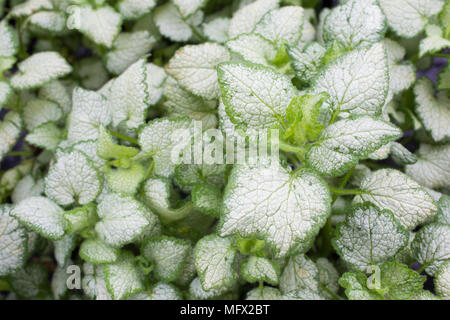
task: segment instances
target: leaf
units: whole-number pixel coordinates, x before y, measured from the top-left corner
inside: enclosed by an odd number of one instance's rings
[[[32,30],[35,30],[38,34],[43,33],[60,34],[67,30],[66,27],[67,23],[65,14],[63,12],[53,11],[42,11],[35,13],[31,16],[27,20]]]
[[[255,26],[267,12],[278,7],[279,0],[258,0],[241,8],[236,12],[234,14],[230,22],[230,25],[228,31],[229,37],[233,38],[241,34],[246,33],[252,32]]]
[[[137,155],[140,151],[136,148],[122,145],[119,145],[114,142],[112,137],[105,127],[101,126],[99,129],[99,134],[98,140],[97,153],[100,158],[108,160],[109,159],[129,159]]]
[[[431,196],[418,184],[406,175],[397,170],[391,169],[382,169],[373,172],[371,175],[365,177],[360,184],[361,193],[354,198],[354,203],[361,203],[365,201],[371,202],[383,210],[388,210],[392,212],[400,224],[408,230],[412,230],[418,225],[425,222],[430,218],[435,215],[437,208]]]
[[[220,45],[212,43],[206,43],[198,45],[187,45],[178,50],[170,60],[165,68],[166,72],[177,80],[181,86],[192,92],[193,94],[198,95],[206,99],[213,99],[219,96],[219,86],[217,80],[217,75],[216,68],[219,63],[230,60],[230,56],[226,48]]]
[[[264,281],[268,283],[273,285],[277,285],[279,280],[279,266],[273,262],[266,258],[262,257],[251,256],[241,264],[240,271],[245,280],[251,283]]]
[[[371,46],[373,47],[354,50],[340,57],[331,63],[323,70],[318,75],[313,83],[313,93],[328,92],[331,96],[328,102],[328,110],[336,112],[341,112],[340,116],[344,117],[350,114],[355,115],[360,114],[379,115],[385,102],[389,87],[389,73],[386,54],[382,44],[378,43]]]
[[[47,100],[37,99],[32,99],[25,104],[23,111],[23,118],[26,128],[31,131],[43,124],[50,122],[58,122],[62,118],[63,114],[62,109],[55,103]]]
[[[132,163],[129,168],[120,168],[114,169],[108,167],[105,171],[109,187],[112,192],[119,193],[125,195],[134,195],[138,190],[140,184],[144,181],[146,174],[146,170],[143,166],[138,163]]]
[[[275,9],[270,11],[262,17],[262,19],[257,23],[253,32],[261,35],[275,44],[279,46],[280,44],[285,43],[289,45],[295,45],[301,36],[301,31],[304,19],[304,11],[302,7],[296,6],[287,6],[279,9]]]
[[[381,211],[369,202],[353,207],[350,213],[346,215],[346,220],[337,227],[333,245],[340,256],[355,269],[363,272],[367,272],[369,266],[380,264],[385,261],[390,260],[408,243],[409,235],[407,231],[399,224],[392,213],[386,210]]]
[[[150,222],[147,216],[153,214],[139,202],[128,196],[122,196],[115,194],[110,194],[105,196],[98,206],[97,213],[101,220],[96,224],[95,229],[100,239],[110,246],[119,247],[132,242],[140,235],[144,232],[145,228],[148,227]]]
[[[357,0],[350,0],[342,4],[331,10],[330,14],[326,16],[323,27],[323,39],[327,42],[337,41],[343,46],[347,48],[352,49],[362,46],[368,46],[383,39],[386,28],[386,24],[384,15],[380,8],[375,1],[368,3]]]
[[[295,174],[289,172],[278,164],[270,166],[235,165],[230,175],[224,195],[223,213],[221,217],[219,230],[222,236],[233,234],[243,237],[263,237],[274,251],[276,256],[281,257],[293,251],[306,251],[309,247],[311,241],[325,222],[330,211],[330,195],[328,189],[322,179],[314,173],[307,170],[303,170]]]
[[[215,127],[217,122],[215,114],[217,106],[217,100],[207,100],[195,95],[184,89],[177,82],[170,77],[164,88],[164,96],[165,100],[163,104],[164,107],[168,112],[170,116],[187,116],[192,119],[202,121],[202,125],[204,129]]]
[[[418,159],[417,156],[412,153],[401,144],[396,142],[391,142],[390,146],[391,156],[395,163],[400,164],[398,165],[412,164],[416,163]]]
[[[175,139],[182,139],[178,133],[188,129],[192,122],[186,118],[176,118],[172,119],[168,118],[160,118],[150,122],[144,127],[139,136],[139,144],[142,148],[142,152],[152,156],[154,163],[153,174],[168,177],[174,173],[175,164],[172,160],[172,154],[175,147],[182,142]]]
[[[27,243],[28,239],[26,230],[20,225],[18,221],[11,216],[11,207],[8,205],[1,205],[0,208],[0,276],[4,276],[14,272],[24,265],[27,251]]]
[[[444,195],[442,195],[438,202],[439,211],[438,212],[435,218],[435,222],[437,223],[450,225],[450,196]]]
[[[176,167],[175,171],[175,175],[177,180],[181,185],[185,186],[194,187],[198,184],[206,184],[213,185],[217,187],[222,187],[225,183],[225,178],[227,171],[227,166],[224,164],[208,164],[204,162],[201,164],[181,164]]]
[[[266,286],[262,288],[257,287],[253,289],[248,292],[247,291],[246,300],[281,300],[282,296],[279,290],[275,288]]]
[[[389,74],[389,93],[386,101],[392,100],[393,96],[411,87],[416,80],[416,74],[414,65],[410,62],[402,62],[406,54],[406,50],[402,46],[396,42],[389,39],[390,38],[386,38],[382,41],[385,46],[388,60]]]
[[[435,289],[438,295],[442,298],[448,300],[450,299],[450,261],[448,261],[440,266],[435,275],[434,279]]]
[[[434,276],[439,267],[449,259],[450,259],[450,225],[446,225],[435,223],[424,226],[424,227],[418,231],[411,245],[412,252],[415,258],[420,263],[425,266],[425,270],[429,275]]]
[[[182,298],[181,294],[177,288],[173,285],[162,282],[159,282],[153,286],[150,291],[139,293],[127,299],[129,300],[181,300]]]
[[[56,80],[43,85],[39,91],[39,98],[45,100],[51,101],[58,104],[61,109],[65,115],[69,114],[72,108],[72,91],[61,82],[62,81]]]
[[[134,256],[131,252],[125,251],[122,252],[117,261],[111,264],[105,264],[103,267],[105,280],[108,290],[113,300],[121,300],[140,292],[144,290],[145,288],[142,282],[143,278],[141,273],[134,264]]]
[[[49,122],[41,125],[37,127],[24,138],[29,143],[38,147],[49,150],[55,150],[62,139],[63,134],[61,129],[59,129],[53,122]]]
[[[82,279],[82,287],[84,292],[89,298],[99,300],[111,300],[111,296],[108,291],[103,270],[103,265],[93,265],[89,263],[84,263],[83,267],[84,275]]]
[[[125,71],[128,67],[134,63],[140,58],[149,52],[156,43],[156,39],[147,31],[137,31],[132,33],[124,32],[120,33],[115,40],[111,49],[105,56],[107,70],[114,74],[118,75]]]
[[[298,48],[298,46],[288,47],[288,53],[291,60],[291,64],[295,72],[297,77],[305,83],[309,83],[314,77],[317,73],[322,65],[322,58],[327,50],[318,43],[314,42],[307,45],[302,49]]]
[[[144,124],[145,122],[146,111],[149,106],[148,103],[147,71],[145,63],[145,59],[141,59],[132,65],[118,77],[112,83],[108,98],[112,112],[112,122],[114,126],[118,126],[123,120],[127,128],[131,129],[135,129]]]
[[[58,157],[57,161],[51,167],[45,180],[45,192],[47,196],[62,205],[66,206],[75,203],[83,205],[91,202],[95,200],[99,194],[102,188],[102,183],[99,172],[95,168],[90,160],[81,152],[75,150],[70,152],[65,153]]]
[[[43,197],[29,197],[18,204],[11,210],[11,215],[19,220],[23,225],[32,230],[37,232],[44,237],[54,240],[59,240],[64,236],[67,229],[67,223],[63,216],[63,210],[58,205],[47,198]]]
[[[267,128],[278,122],[282,123],[286,109],[291,101],[295,94],[295,89],[288,78],[274,70],[260,65],[243,62],[238,63],[234,62],[229,62],[219,65],[218,70],[219,81],[222,92],[222,98],[231,121],[239,126],[244,128],[249,127],[257,129]]]
[[[87,239],[82,242],[80,247],[79,254],[82,259],[88,262],[96,264],[114,263],[117,259],[120,253],[120,250],[106,244],[102,241],[98,239]]]
[[[215,235],[208,235],[197,242],[194,253],[195,260],[195,264],[201,283],[203,289],[207,291],[214,289],[219,289],[230,288],[237,282],[237,275],[235,268],[236,250],[233,248],[231,239],[223,238]]]
[[[301,254],[298,254],[290,257],[281,275],[280,280],[280,284],[279,286],[282,293],[286,294],[295,290],[302,290],[309,289],[314,291],[318,291],[319,282],[317,266],[307,257]]]
[[[188,295],[189,299],[202,300],[211,300],[220,298],[229,289],[227,288],[213,289],[207,290],[209,291],[204,290],[201,283],[199,278],[197,277],[190,283],[189,287],[189,291]]]
[[[434,141],[438,142],[444,140],[450,139],[450,98],[448,98],[445,92],[439,92],[436,98],[434,95],[434,87],[432,81],[426,78],[421,78],[416,83],[414,87],[414,92],[416,100],[416,111],[426,130],[429,131]]]
[[[66,234],[62,239],[54,241],[54,252],[55,258],[58,264],[58,266],[62,267],[66,265],[69,260],[76,245],[76,235],[70,234]]]
[[[49,10],[53,9],[53,6],[51,0],[28,0],[24,2],[14,6],[9,14],[13,17],[19,18],[20,17],[30,16],[30,15],[39,10]]]
[[[156,4],[156,0],[120,0],[117,6],[120,13],[123,18],[131,20],[136,20],[150,12]]]
[[[231,19],[227,17],[218,17],[202,24],[203,32],[206,38],[210,41],[220,43],[225,43],[228,39],[228,31]]]
[[[418,0],[400,0],[396,1],[384,0],[379,0],[379,4],[387,19],[387,22],[391,29],[398,35],[402,37],[411,38],[419,33],[424,27],[427,22],[429,17],[435,15],[441,11],[444,2],[440,0],[428,0],[424,1]]]
[[[192,201],[194,205],[194,208],[202,212],[216,217],[220,217],[220,209],[222,202],[222,194],[220,189],[213,185],[207,184],[199,184],[193,187],[192,194]]]
[[[10,98],[11,98],[13,94],[13,90],[9,83],[2,81],[0,81],[0,110],[2,109],[3,105],[7,103]],[[1,73],[1,68],[0,71]]]
[[[58,78],[63,77],[72,72],[72,68],[62,56],[58,52],[40,52],[34,54],[25,60],[21,61],[18,65],[18,70],[10,79],[11,84],[16,90],[33,89],[39,87],[49,82]]]
[[[305,95],[294,97],[286,111],[286,119],[289,126],[283,137],[285,139],[290,139],[294,144],[303,145],[308,140],[312,141],[317,139],[320,135],[324,126],[319,120],[320,112],[320,108],[322,105],[330,96],[326,93],[322,93],[317,95]]]
[[[333,299],[335,297],[330,293],[338,294],[339,288],[338,280],[340,275],[334,266],[332,262],[331,262],[326,258],[320,258],[316,260],[316,265],[318,269],[319,288],[321,289],[321,293],[326,297]]]
[[[186,18],[190,16],[196,12],[201,8],[206,5],[208,1],[206,0],[173,0],[173,3],[177,8],[183,18]]]
[[[42,291],[44,287],[47,283],[47,271],[43,265],[38,263],[30,263],[22,269],[15,273],[10,275],[8,281],[11,286],[13,291],[21,297],[30,299],[31,298],[36,298]]]
[[[450,187],[450,144],[433,146],[426,144],[421,144],[417,154],[419,160],[414,164],[405,166],[405,173],[424,186],[430,188]]]
[[[18,46],[19,48],[18,42],[17,35],[12,27],[8,24],[7,20],[0,21],[0,57],[8,57],[16,55],[18,51]]]
[[[104,6],[97,8],[86,5],[75,6],[75,10],[70,13],[74,14],[69,16],[69,22],[72,18],[73,23],[72,28],[76,29],[95,43],[109,48],[113,45],[113,42],[121,30],[122,18],[115,10],[108,6]]]
[[[369,116],[364,116],[350,119],[344,119],[336,122],[327,127],[316,142],[309,151],[307,155],[307,163],[313,168],[323,174],[329,176],[338,176],[342,174],[351,167],[360,159],[368,158],[369,154],[385,144],[402,136],[402,131],[392,124]]]
[[[98,127],[101,125],[108,125],[111,121],[112,115],[106,100],[102,95],[92,91],[88,91],[80,88],[75,88],[73,92],[73,104],[72,111],[69,117],[68,124],[68,140],[75,142],[93,139],[93,140],[97,140],[98,136]]]
[[[77,233],[85,229],[94,225],[97,220],[96,209],[94,205],[90,204],[82,207],[78,207],[69,211],[64,212],[64,217],[68,224],[68,232],[73,233]]]
[[[30,175],[26,175],[17,183],[11,196],[12,202],[16,204],[25,199],[32,196],[38,196],[42,194],[44,190],[43,179],[39,179],[35,181],[35,179]]]
[[[381,284],[384,292],[384,296],[393,299],[408,299],[416,292],[421,291],[426,277],[421,276],[416,272],[408,268],[407,266],[400,264],[394,260],[390,262],[386,262],[382,264],[380,269],[381,277]]]
[[[242,34],[235,38],[227,41],[224,45],[233,53],[239,55],[243,59],[249,62],[261,64],[265,65],[269,65],[276,58],[277,51],[273,43],[270,42],[270,41],[258,34],[251,33],[249,34]]]
[[[161,99],[163,92],[163,87],[166,81],[167,77],[166,73],[165,73],[164,69],[152,63],[146,63],[147,76],[148,96],[148,101],[147,101],[150,106],[155,104]]]
[[[450,47],[450,41],[444,38],[444,35],[442,30],[438,25],[428,24],[425,29],[426,34],[426,38],[421,40],[419,50],[419,57],[423,57],[426,54],[432,54],[437,52],[445,48]]]
[[[367,286],[368,280],[363,273],[345,273],[339,280],[340,285],[347,289],[345,293],[350,300],[381,300],[385,299],[392,300],[408,300],[415,294],[419,293],[422,289],[425,278],[420,275],[406,266],[395,261],[383,263],[380,268],[380,280],[379,287],[375,287],[370,290]]]
[[[0,141],[0,161],[5,156],[16,143],[21,133],[22,123],[20,116],[17,112],[9,111],[5,116],[1,122],[0,120],[0,134],[2,138]]]
[[[176,7],[170,2],[159,6],[155,10],[153,15],[155,23],[162,35],[168,38],[173,41],[178,42],[184,42],[190,39],[194,35],[190,26],[196,27],[202,23],[203,17],[203,13],[200,11],[188,18],[187,21],[184,21]]]
[[[149,261],[154,264],[154,275],[160,280],[166,282],[172,282],[180,276],[189,253],[190,253],[191,247],[189,243],[185,240],[163,236],[155,238],[151,239],[144,244],[141,250],[142,255]]]
[[[89,57],[81,60],[77,65],[75,71],[76,76],[80,79],[80,83],[83,88],[90,90],[97,90],[101,88],[108,81],[109,77],[108,73],[103,63],[100,59],[93,57]]]

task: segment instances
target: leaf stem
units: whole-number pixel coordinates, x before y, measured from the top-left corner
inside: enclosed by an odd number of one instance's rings
[[[24,157],[28,156],[32,156],[34,153],[33,151],[29,150],[25,151],[12,151],[6,154],[6,156],[24,156]]]
[[[450,58],[450,54],[442,53],[435,53],[431,54],[431,56],[436,57],[446,58]]]
[[[424,263],[426,264],[422,264],[421,266],[417,271],[420,275],[428,266],[428,264]]]
[[[122,134],[108,129],[108,130],[111,135],[123,140],[124,140],[136,145],[139,145],[138,140],[127,136]]]
[[[350,178],[355,168],[355,166],[353,166],[350,170],[349,169],[339,185],[338,189],[342,189],[347,185],[348,181]],[[332,201],[332,206],[336,200],[337,199],[339,194],[335,193],[333,196]]]
[[[357,189],[345,189],[335,188],[330,186],[330,191],[335,194],[340,195],[358,195],[362,194],[362,191]]]

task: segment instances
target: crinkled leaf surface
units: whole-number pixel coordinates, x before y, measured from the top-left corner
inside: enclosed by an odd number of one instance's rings
[[[354,201],[358,203],[365,201],[371,202],[381,209],[390,210],[403,227],[409,230],[413,229],[418,225],[426,221],[436,213],[437,207],[432,198],[419,184],[409,177],[397,170],[391,169],[381,169],[364,178],[360,185],[361,193],[354,198]]]
[[[376,265],[393,258],[399,250],[405,246],[408,242],[409,236],[408,232],[396,221],[392,213],[385,210],[381,211],[376,207],[369,203],[355,206],[350,213],[346,215],[346,219],[344,223],[338,225],[333,243],[337,251],[344,260],[354,268],[365,273],[370,265]]]
[[[11,77],[11,84],[14,88],[19,90],[36,88],[41,86],[48,82],[67,75],[72,71],[72,67],[67,62],[58,52],[42,52],[34,54],[25,60],[20,62],[18,66],[18,71]]]
[[[224,196],[223,214],[221,218],[219,231],[222,236],[233,234],[245,237],[251,236],[264,237],[277,256],[283,256],[295,249],[306,251],[311,241],[325,222],[330,210],[330,195],[328,189],[322,179],[314,173],[306,170],[294,174],[289,172],[278,164],[273,164],[269,166],[235,165],[230,177]]]
[[[307,161],[311,167],[325,175],[332,176],[339,176],[356,163],[358,159],[364,159],[372,152],[391,141],[401,137],[401,130],[392,124],[369,116],[363,116],[353,119],[345,119],[335,122],[324,130],[315,144],[309,151],[307,155]]]
[[[108,194],[98,206],[97,214],[101,220],[96,224],[95,228],[101,240],[110,246],[119,247],[131,242],[144,232],[145,228],[150,224],[149,219],[147,219],[148,211],[141,203],[128,196],[122,196],[115,194]]]
[[[279,280],[279,269],[278,265],[266,258],[262,257],[251,256],[241,264],[241,275],[249,282],[255,282],[264,281],[268,283],[273,285],[277,285]]]
[[[207,291],[215,289],[231,288],[236,282],[237,278],[237,274],[235,270],[236,249],[232,246],[232,241],[228,238],[224,238],[214,235],[203,237],[197,244],[194,252],[195,264],[203,289]]]
[[[389,73],[386,55],[383,45],[379,42],[368,48],[358,49],[347,53],[328,65],[324,70],[320,72],[313,84],[313,90],[315,93],[328,92],[331,96],[327,103],[329,104],[328,108],[333,111],[339,110],[344,116],[350,114],[367,114],[376,115],[381,113],[381,108],[385,101],[389,87]]]
[[[67,228],[67,223],[63,216],[63,211],[57,204],[45,197],[29,197],[18,204],[12,209],[11,214],[27,227],[47,238],[54,240],[58,240],[63,237]]]
[[[289,79],[271,68],[265,67],[260,65],[243,62],[238,63],[234,62],[220,64],[218,68],[219,82],[221,87],[223,103],[225,104],[227,113],[235,124],[245,127],[249,127],[257,129],[267,128],[278,122],[283,122],[286,109],[294,96],[296,91]]]
[[[11,209],[10,205],[1,205],[0,208],[0,275],[4,276],[15,271],[24,265],[27,248],[27,241],[28,239],[26,230],[21,226],[17,220],[10,215]]]
[[[102,187],[102,182],[98,170],[94,167],[92,163],[83,153],[74,150],[70,152],[62,154],[57,160],[55,164],[51,167],[45,181],[45,193],[52,199],[62,205],[69,205],[73,203],[86,204],[95,200],[100,192]]]
[[[230,56],[227,49],[220,45],[212,43],[206,43],[198,45],[187,45],[177,51],[171,59],[166,67],[166,72],[173,77],[185,88],[195,94],[207,99],[217,98],[219,94],[219,85],[217,81],[217,73],[216,68],[219,63],[230,60]]]
[[[414,36],[423,29],[429,17],[440,12],[444,3],[444,0],[398,0],[394,1],[388,0],[379,0],[379,4],[381,8],[386,16],[388,25],[390,26],[392,30],[400,36],[410,38]]]
[[[338,41],[343,46],[349,48],[355,48],[359,46],[366,46],[379,41],[383,38],[386,28],[384,15],[379,6],[374,1],[370,1],[350,0],[331,10],[330,14],[328,14],[324,22],[323,31],[323,37],[326,42]]]
[[[113,300],[119,300],[124,299],[132,295],[144,290],[143,280],[143,276],[137,267],[134,262],[134,256],[131,252],[123,251],[117,260],[117,261],[111,264],[105,264],[103,267],[105,280],[108,290]]]

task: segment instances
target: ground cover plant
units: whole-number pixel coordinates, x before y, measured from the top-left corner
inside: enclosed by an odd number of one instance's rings
[[[0,299],[170,299],[252,299],[321,300],[326,299],[413,300],[450,298],[450,45],[450,2],[442,0],[348,0],[337,3],[311,0],[0,0]]]

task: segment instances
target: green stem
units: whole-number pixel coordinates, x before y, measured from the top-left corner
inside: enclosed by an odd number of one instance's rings
[[[27,151],[12,151],[6,154],[8,155],[5,156],[24,156],[24,157],[28,156],[32,156],[34,154],[33,151],[29,150]]]
[[[127,136],[111,130],[108,130],[111,135],[123,140],[124,140],[136,145],[139,145],[138,140]]]
[[[362,192],[361,190],[353,189],[340,189],[332,187],[330,187],[330,191],[335,194],[340,195],[358,195],[362,194]]]
[[[347,172],[343,179],[339,185],[338,189],[340,190],[344,188],[347,184],[355,168],[355,166],[348,170]],[[338,197],[338,194],[334,194],[333,197],[332,202],[332,206]]]
[[[206,42],[208,40],[202,35],[201,34],[194,26],[190,25],[189,25],[194,35],[202,42]]]
[[[450,54],[442,53],[434,53],[430,55],[434,57],[450,58]]]

